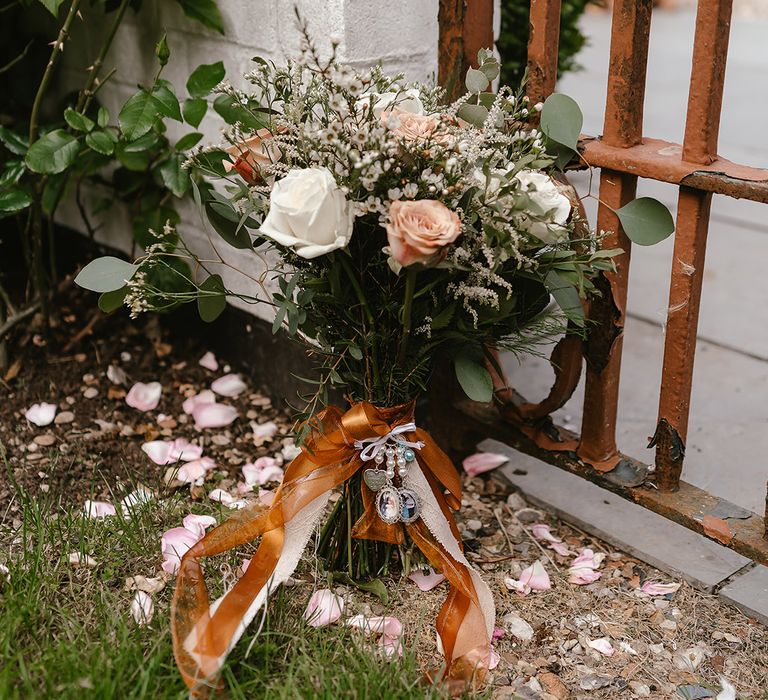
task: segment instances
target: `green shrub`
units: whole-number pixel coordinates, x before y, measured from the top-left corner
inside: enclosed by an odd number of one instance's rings
[[[501,0],[501,31],[497,46],[501,56],[501,83],[513,85],[521,81],[525,73],[527,58],[527,46],[529,34],[529,16],[530,2],[518,0]],[[593,0],[563,0],[562,4],[558,69],[558,75],[581,68],[575,58],[586,42],[586,37],[579,31],[578,22],[586,7]]]

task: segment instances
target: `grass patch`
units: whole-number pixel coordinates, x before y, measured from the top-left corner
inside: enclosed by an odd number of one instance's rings
[[[137,627],[128,611],[133,593],[123,590],[126,577],[138,574],[154,576],[160,562],[160,534],[167,528],[177,526],[190,507],[177,497],[151,502],[129,520],[119,516],[101,521],[87,520],[54,497],[32,498],[17,490],[18,520],[13,530],[6,521],[0,531],[4,546],[0,559],[10,569],[9,580],[0,582],[0,606],[3,612],[0,628],[0,697],[9,700],[19,698],[187,698],[187,691],[174,665],[169,627],[169,605],[174,581],[154,597],[155,617],[147,627]],[[341,626],[310,629],[300,618],[309,595],[308,586],[281,589],[271,602],[259,638],[251,631],[239,643],[222,674],[229,694],[233,699],[272,698],[438,698],[443,694],[421,683],[422,673],[412,647],[399,662],[389,663],[362,645],[360,637]],[[234,570],[241,559],[232,555],[208,564],[211,580]],[[74,568],[68,561],[71,552],[92,556],[98,564],[93,568]],[[195,504],[195,511],[223,515],[211,504]]]

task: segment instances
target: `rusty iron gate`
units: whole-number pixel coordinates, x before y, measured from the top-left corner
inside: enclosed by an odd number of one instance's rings
[[[574,336],[559,341],[551,356],[556,380],[548,396],[538,404],[528,403],[499,377],[495,405],[481,405],[461,398],[453,388],[438,387],[436,427],[450,449],[463,452],[480,437],[491,436],[578,475],[715,540],[755,560],[768,564],[768,497],[765,516],[753,513],[746,519],[723,520],[709,514],[721,499],[680,479],[685,454],[698,321],[712,193],[768,203],[768,171],[730,162],[716,155],[733,0],[698,0],[691,75],[683,145],[643,136],[643,115],[647,62],[653,0],[614,0],[604,129],[602,136],[582,136],[579,148],[581,159],[571,167],[600,167],[597,230],[611,231],[603,246],[626,251],[616,259],[616,272],[603,275],[598,284],[604,294],[589,304],[588,315],[596,324],[585,343]],[[650,447],[655,447],[655,470],[621,453],[616,443],[616,425],[631,246],[612,210],[620,208],[635,197],[638,176],[679,186],[679,193],[658,417]],[[493,44],[493,0],[440,0],[440,81],[453,92],[478,49]],[[533,105],[555,91],[561,0],[531,0],[527,93]],[[555,425],[548,415],[565,404],[575,390],[585,363],[586,369],[583,421],[580,436]]]

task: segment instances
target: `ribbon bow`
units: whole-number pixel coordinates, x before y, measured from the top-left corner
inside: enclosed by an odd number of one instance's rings
[[[360,459],[365,462],[369,461],[375,458],[378,453],[390,440],[394,440],[399,435],[416,431],[416,425],[413,421],[409,423],[397,426],[384,436],[366,438],[359,440],[355,440],[354,445],[355,449],[360,450]],[[421,441],[410,441],[400,438],[396,442],[411,448],[420,450],[425,444]]]
[[[390,438],[412,432],[420,446],[416,462],[403,480],[403,485],[416,492],[421,501],[421,517],[412,523],[385,524],[375,513],[373,492],[361,484],[365,511],[352,530],[353,537],[398,543],[404,541],[405,530],[433,566],[444,574],[451,587],[435,623],[446,661],[444,678],[453,690],[463,691],[469,683],[482,682],[490,661],[495,612],[491,591],[464,556],[460,536],[451,512],[460,506],[460,479],[453,464],[427,433],[413,424],[414,403],[383,410],[361,401],[345,412],[331,405],[312,419],[312,430],[301,452],[289,465],[269,509],[257,503],[238,511],[189,549],[181,561],[171,608],[171,625],[175,657],[183,678],[195,697],[205,696],[217,683],[217,676],[227,656],[270,594],[293,573],[307,544],[325,512],[332,491],[353,476],[366,461],[362,453],[373,454]],[[261,542],[245,573],[228,592],[211,605],[200,560],[260,538]]]

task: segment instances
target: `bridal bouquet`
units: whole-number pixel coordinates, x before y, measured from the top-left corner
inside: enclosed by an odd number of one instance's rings
[[[330,568],[358,581],[384,572],[399,549],[414,545],[450,582],[450,591],[437,622],[448,677],[462,682],[481,676],[490,663],[494,610],[492,594],[465,557],[451,511],[460,506],[460,481],[453,464],[415,420],[414,402],[425,390],[437,362],[452,364],[461,387],[472,400],[490,401],[494,350],[524,351],[541,335],[584,328],[581,300],[594,290],[590,279],[613,264],[575,210],[569,190],[550,175],[560,150],[551,135],[531,126],[531,117],[543,109],[508,87],[487,93],[500,68],[490,51],[480,51],[479,68],[468,71],[466,95],[447,105],[440,89],[385,75],[379,68],[361,71],[320,56],[308,40],[300,57],[280,67],[259,59],[248,77],[253,92],[240,92],[224,81],[215,90],[235,115],[224,146],[193,151],[188,161],[196,199],[214,230],[230,245],[252,251],[261,271],[242,270],[254,288],[247,294],[227,289],[212,260],[194,254],[169,224],[134,264],[94,260],[78,278],[82,285],[106,293],[103,305],[123,300],[133,314],[195,300],[205,320],[216,318],[228,296],[275,306],[274,328],[302,338],[321,372],[301,427],[302,452],[288,468],[271,508],[257,504],[240,511],[191,548],[181,564],[173,607],[173,633],[177,661],[190,687],[208,682],[268,596],[294,570],[309,539],[321,526],[318,551]],[[262,542],[245,575],[216,603],[209,605],[200,559],[260,537]],[[328,406],[330,388],[343,391],[348,407]],[[172,272],[173,284],[160,285],[158,269]],[[343,493],[328,514],[329,495],[339,487]]]

